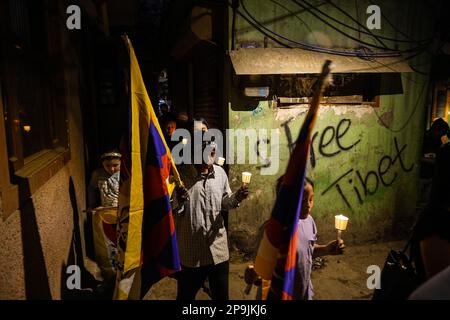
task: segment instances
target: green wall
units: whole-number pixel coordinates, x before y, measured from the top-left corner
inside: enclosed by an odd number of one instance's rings
[[[307,174],[315,183],[315,206],[312,212],[318,226],[319,238],[326,242],[334,237],[334,215],[341,213],[350,217],[350,225],[343,238],[352,243],[385,239],[391,236],[400,236],[407,232],[416,217],[416,198],[418,179],[418,163],[429,101],[428,76],[417,73],[402,73],[403,94],[381,96],[380,107],[353,105],[322,106],[314,132],[318,134],[313,143],[315,165],[309,163]],[[274,203],[276,178],[283,174],[289,158],[289,151],[284,122],[291,118],[288,127],[295,141],[307,110],[304,105],[289,109],[273,109],[271,101],[260,101],[258,107],[251,111],[236,111],[248,107],[243,103],[235,102],[229,105],[229,129],[277,129],[279,136],[280,165],[276,175],[262,175],[256,165],[230,165],[230,179],[233,189],[238,189],[241,171],[249,171],[253,173],[250,198],[239,209],[230,213],[230,236],[234,245],[250,251],[253,238],[261,224],[269,218]],[[267,27],[290,38],[337,47],[358,47],[355,43],[329,28],[307,13],[292,16],[273,1],[256,1],[245,0],[244,4],[251,13]],[[378,1],[383,14],[398,28],[417,39],[428,38],[430,33],[431,14],[426,6],[419,6],[409,1]],[[252,42],[260,44],[264,43],[264,36],[257,32],[238,16],[236,26],[237,44]],[[330,15],[348,24],[356,25],[347,17],[326,4],[319,7]],[[382,19],[382,30],[376,30],[375,34],[404,39]],[[424,53],[409,61],[415,65],[421,65],[420,69],[427,72],[429,55]],[[354,0],[334,2],[356,18]],[[358,1],[360,22],[365,23],[368,2]],[[300,9],[291,1],[276,1],[292,11]],[[347,173],[339,182],[340,193],[333,181]],[[374,43],[370,37],[361,35],[361,40]],[[402,42],[400,48],[409,48],[410,44]],[[249,152],[254,152],[255,146],[248,145]],[[280,46],[269,41],[268,47]],[[389,46],[393,46],[393,42],[385,42]],[[358,37],[358,31],[351,34]]]

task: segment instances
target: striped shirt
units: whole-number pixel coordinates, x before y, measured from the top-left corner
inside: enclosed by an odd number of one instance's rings
[[[119,184],[120,172],[115,172],[111,176],[103,167],[93,171],[91,179],[88,188],[88,206],[92,209],[98,206],[109,207],[114,207],[118,206]]]
[[[178,167],[182,179],[189,193],[189,200],[185,202],[180,210],[174,214],[178,245],[181,264],[187,267],[197,267],[209,265],[215,265],[228,260],[229,256],[227,233],[224,225],[224,221],[221,211],[238,207],[239,204],[235,195],[231,191],[226,173],[220,166],[213,165],[212,170],[207,174],[200,176],[194,166],[190,165],[183,165]]]

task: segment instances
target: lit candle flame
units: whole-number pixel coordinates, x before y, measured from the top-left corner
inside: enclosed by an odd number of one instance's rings
[[[349,221],[349,218],[345,216],[341,215],[336,215],[335,218],[335,228],[342,231],[346,230],[348,221]]]
[[[251,179],[252,174],[249,172],[242,172],[242,183],[245,184],[249,184]]]
[[[219,166],[223,166],[224,162],[225,162],[225,158],[221,157],[219,157],[217,162]]]

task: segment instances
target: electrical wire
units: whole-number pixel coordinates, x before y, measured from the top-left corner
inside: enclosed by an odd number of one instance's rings
[[[381,11],[381,15],[392,28],[396,31],[403,36],[408,39],[412,39],[411,36],[410,36],[401,30],[392,23],[383,12],[383,11],[379,10]],[[425,42],[433,38],[434,37],[427,39],[417,40],[417,42]],[[373,5],[377,5],[378,7],[378,4],[371,0],[368,1]]]
[[[345,51],[327,48],[316,46],[303,42],[292,40],[269,29],[263,25],[251,15],[245,7],[241,0],[241,5],[245,12],[249,17],[248,18],[237,9],[237,13],[256,29],[260,32],[276,42],[282,46],[292,48],[292,47],[275,38],[276,37],[280,38],[284,40],[295,44],[299,47],[306,50],[325,53],[344,56],[361,57],[365,57],[364,52],[358,51]],[[380,52],[378,53],[371,53],[369,57],[397,57],[401,55],[399,53],[391,52]],[[275,36],[270,36],[269,33],[273,35]]]
[[[373,105],[372,108],[374,111],[374,113],[383,126],[387,128],[390,131],[394,133],[398,133],[404,130],[411,120],[417,109],[420,101],[421,101],[425,91],[425,88],[428,86],[423,85],[422,88],[421,92],[418,97],[412,111],[405,122],[399,129],[393,129],[388,125],[385,122],[379,115]]]
[[[385,52],[377,53],[367,54],[367,50],[349,51],[344,51],[316,46],[302,42],[297,41],[290,39],[271,30],[266,27],[260,23],[257,19],[252,16],[245,6],[242,0],[241,0],[241,4],[247,16],[250,16],[246,20],[252,19],[253,21],[252,25],[262,32],[261,28],[264,29],[264,34],[270,33],[277,37],[289,42],[293,43],[302,48],[308,50],[319,52],[339,55],[346,56],[350,56],[363,58],[380,57],[387,57],[400,56],[400,53],[396,52],[390,53]],[[240,15],[243,16],[242,12]],[[307,10],[309,8],[304,8]],[[259,25],[257,27],[254,25]],[[408,49],[404,51],[409,51]],[[277,41],[278,43],[281,41]]]
[[[366,30],[370,32],[369,33],[365,32],[362,33],[364,33],[372,36],[376,38],[385,39],[392,41],[398,42],[413,43],[420,43],[424,42],[427,46],[432,43],[436,33],[436,29],[433,33],[433,36],[427,39],[419,40],[415,41],[411,40],[404,40],[389,38],[382,36],[373,34],[371,31],[366,28]],[[328,3],[344,14],[351,19],[364,28],[366,27],[360,23],[356,20],[344,10],[335,4],[330,0],[328,0]],[[409,39],[411,39],[411,37],[407,35],[396,27],[394,25],[381,11],[382,18],[383,17],[393,29]],[[427,50],[423,51],[433,56],[434,54],[432,51],[430,54],[429,50]],[[323,12],[316,8],[314,8],[320,12]],[[340,24],[350,27],[342,23]],[[369,1],[373,4],[375,3],[371,1]]]
[[[343,54],[340,52],[337,53],[333,52],[328,52],[328,50],[325,50],[325,53],[336,54],[347,56],[356,56],[360,58],[365,60],[374,61],[381,65],[390,69],[395,72],[399,72],[398,71],[389,66],[402,62],[407,61],[417,56],[423,52],[419,52],[414,54],[408,57],[392,62],[388,64],[383,63],[374,59],[373,60],[373,56],[380,57],[375,54],[368,53],[369,49],[365,47],[361,47],[358,51],[353,53],[345,52]],[[243,15],[239,13],[240,16],[244,18],[247,22],[251,23],[256,29],[272,39],[285,47],[292,48],[285,44],[270,36],[265,32],[263,31],[250,21]],[[373,67],[369,67],[362,69],[358,69],[352,70],[355,72],[359,72],[373,69]],[[429,75],[416,69],[410,65],[411,69],[416,72],[423,75]],[[318,50],[314,48],[310,49],[309,47],[304,49],[309,50],[323,52],[322,50]],[[408,76],[404,75],[405,79],[414,82],[416,82],[408,77]],[[387,55],[390,57],[393,55]]]
[[[358,24],[358,26],[362,26],[364,28],[369,32],[362,31],[363,33],[368,34],[375,38],[382,38],[394,41],[403,42],[418,43],[414,41],[407,41],[384,37],[375,35],[368,30],[365,26],[361,24],[350,15],[344,11],[339,7],[335,5],[329,0],[327,0],[327,3],[330,3],[339,10],[345,14]],[[332,20],[342,24],[347,27],[359,32],[360,30],[347,25],[321,11],[317,7],[313,7],[309,2],[303,1],[305,2],[319,12]],[[421,40],[428,42],[414,49],[419,49],[424,48],[419,52],[425,52],[433,56],[434,54],[429,52],[428,44],[431,43],[434,37],[432,37],[426,40]],[[360,51],[363,53],[356,55],[362,58],[366,58],[364,57],[371,58],[367,53],[367,48],[360,47]],[[292,13],[293,12],[286,8],[287,7],[282,6],[274,1],[271,1],[283,7],[286,10]],[[415,71],[422,74],[427,74],[420,71],[414,68]],[[357,0],[355,0],[355,4],[357,5]],[[309,9],[303,9],[307,11]],[[392,25],[390,21],[388,22]],[[405,51],[410,51],[409,49]],[[302,22],[304,21],[300,19]],[[432,34],[435,34],[436,30],[435,32]],[[410,50],[413,51],[413,49]]]
[[[429,73],[428,73],[421,71],[417,69],[416,68],[416,67],[410,64],[411,65],[409,65],[411,69],[415,72],[420,74],[423,75],[427,76],[431,74]]]
[[[408,49],[404,50],[398,50],[390,48],[382,47],[363,41],[356,38],[346,33],[330,23],[325,20],[312,11],[312,10],[301,3],[295,0],[290,0],[305,9],[312,15],[321,21],[334,30],[350,39],[363,45],[382,50],[392,51],[400,53],[404,53],[413,52],[422,47],[429,44],[430,43],[426,43],[415,48]],[[303,2],[307,3],[310,7],[316,10],[320,10],[304,1]],[[242,3],[243,0],[241,0]]]
[[[382,39],[395,42],[414,43],[418,43],[427,42],[431,40],[432,40],[432,38],[414,41],[415,40],[404,40],[377,35],[376,35],[372,32],[365,26],[358,21],[358,20],[353,18],[350,14],[335,4],[330,0],[326,2],[331,5],[339,11],[348,17],[353,21],[359,26],[366,30],[367,31],[362,31],[344,23],[344,22],[340,21],[337,19],[332,17],[320,10],[314,7],[314,9],[330,19],[348,28],[376,38]],[[306,3],[308,2],[304,1],[302,1]],[[355,0],[356,3],[357,0]]]
[[[252,26],[258,31],[276,43],[284,47],[288,48],[292,48],[292,47],[284,43],[263,30],[262,30],[254,23],[244,15],[238,10],[236,10],[236,13],[240,16],[248,23]]]
[[[355,28],[327,14],[306,1],[301,1],[306,4],[310,7],[329,19],[336,22],[341,25],[350,29],[358,32],[359,35],[362,33],[366,34],[372,37],[380,43],[384,48],[388,48],[386,44],[384,44],[384,42],[380,40],[380,37],[377,37],[369,30],[351,15],[344,11],[343,13],[353,21],[357,23],[358,28]],[[335,6],[331,1],[326,2],[331,5]],[[361,31],[360,28],[361,27],[367,31]],[[355,0],[355,10],[357,7],[356,8],[357,0]],[[342,9],[339,8],[339,9],[342,13]],[[358,36],[359,41],[361,41],[359,36]],[[358,11],[356,11],[357,13],[358,15]]]
[[[415,105],[412,111],[403,125],[398,129],[393,129],[388,125],[385,122],[379,115],[374,106],[372,104],[371,106],[373,109],[374,113],[383,126],[387,128],[390,131],[394,133],[398,133],[404,130],[409,123],[416,111],[425,91],[426,86],[427,82],[419,82],[410,78],[410,77],[403,73],[402,72],[402,77],[411,82],[418,85],[422,85],[422,90],[418,97]],[[375,61],[375,62],[392,70],[395,71],[395,70],[391,68],[388,64],[385,64],[379,61]],[[429,75],[422,72],[415,71],[413,67],[410,66],[412,70],[418,73],[426,76]],[[418,55],[419,54],[415,54],[415,55],[405,58],[404,60],[408,60]],[[429,86],[429,81],[428,84]]]
[[[399,72],[397,70],[391,67],[391,66],[399,63],[408,61],[422,54],[420,51],[409,56],[394,61],[386,64],[387,63],[379,62],[381,61],[374,59],[368,61],[370,61],[375,62],[390,69],[395,72]],[[373,69],[373,67],[369,66],[371,67],[356,69],[349,70],[349,72],[361,72]]]
[[[381,65],[390,69],[395,72],[399,72],[398,71],[389,66],[402,62],[410,60],[424,52],[420,51],[402,59],[397,60],[388,64],[383,63],[372,58],[381,57],[390,57],[394,56],[391,54],[386,55],[382,54],[378,54],[371,52],[369,48],[362,47],[357,51],[349,52],[351,51],[342,51],[318,47],[312,45],[296,42],[274,32],[260,24],[258,27],[257,22],[252,22],[245,16],[241,12],[237,11],[237,13],[249,23],[257,30],[284,47],[293,48],[288,45],[271,36],[266,32],[259,27],[260,26],[267,31],[288,41],[300,44],[304,49],[308,50],[340,55],[349,56],[356,56],[366,60],[373,61]],[[359,72],[373,69],[373,67],[369,67],[367,68],[351,70],[355,72]],[[406,76],[405,77],[406,79],[415,82],[415,81]],[[417,70],[413,69],[415,71],[421,74],[426,74]],[[397,57],[400,55],[395,55]]]
[[[304,20],[299,17],[296,13],[278,2],[277,2],[273,0],[269,0],[273,3],[277,5],[282,8],[288,12],[300,21],[308,30],[313,36],[316,41],[317,43],[318,41],[314,34],[312,30]]]
[[[399,72],[398,71],[389,66],[402,62],[405,62],[410,60],[418,56],[424,52],[418,52],[402,59],[386,64],[378,60],[374,59],[372,61],[390,69],[395,72]],[[427,76],[431,74],[416,69],[417,66],[430,65],[431,61],[427,61],[427,62],[416,65],[415,66],[410,63],[409,62],[409,66],[413,71],[422,75],[426,75]],[[350,70],[353,72],[361,72],[363,71],[372,69],[372,67],[367,68]],[[410,79],[405,75],[404,75],[406,79],[410,80],[410,81],[414,82],[416,81]],[[443,47],[442,46],[446,43],[443,43],[438,50]]]
[[[245,20],[257,30],[266,36],[284,47],[293,48],[288,45],[277,39],[269,34],[270,33],[274,34],[277,36],[290,42],[297,43],[294,41],[277,34],[274,32],[262,26],[264,30],[265,29],[269,31],[267,32],[261,29],[258,24],[252,21],[243,14],[238,10],[235,12]],[[422,90],[412,111],[405,123],[398,129],[393,129],[388,126],[385,122],[379,115],[375,109],[374,110],[375,115],[385,128],[386,127],[390,132],[397,133],[403,131],[409,123],[416,111],[419,103],[422,98],[425,91],[425,85],[423,85]],[[305,49],[315,51],[328,53],[349,56],[353,56],[360,55],[360,52],[355,51],[351,52],[335,50],[331,49],[318,47],[298,42],[300,45],[304,46]],[[423,52],[419,52],[410,56],[392,63],[391,64],[395,64],[402,61],[407,61],[421,54]],[[390,64],[385,64],[377,60],[374,60],[375,62],[392,70],[397,71],[389,66]],[[406,79],[417,84],[421,84],[405,75],[403,75]],[[380,57],[372,53],[368,53],[367,56],[374,57]],[[367,69],[373,69],[372,67]],[[393,55],[388,55],[391,57]]]
[[[355,2],[355,6],[356,18],[358,22],[359,20],[359,11],[358,0],[353,1]],[[359,24],[358,25],[358,39],[361,39],[361,32]]]
[[[375,38],[381,38],[399,42],[419,43],[425,41],[425,43],[413,49],[401,51],[401,52],[414,51],[415,49],[419,49],[424,48],[420,52],[426,53],[432,56],[434,55],[434,53],[429,51],[431,50],[427,47],[432,43],[436,30],[433,32],[433,36],[429,38],[424,40],[412,41],[408,41],[390,38],[385,37],[376,35],[374,34],[363,25],[356,20],[350,15],[338,6],[331,2],[331,0],[327,1],[337,9],[349,17],[359,25],[366,29],[366,30],[370,32],[364,32],[363,30],[363,33],[368,34]],[[326,14],[316,8],[314,8],[323,14]],[[422,72],[417,70],[417,72],[421,73]],[[393,27],[393,24],[389,22]],[[338,22],[340,21],[336,20],[334,20]],[[357,3],[357,0],[354,1]],[[357,29],[352,28],[355,30]],[[306,2],[305,0],[303,1]]]

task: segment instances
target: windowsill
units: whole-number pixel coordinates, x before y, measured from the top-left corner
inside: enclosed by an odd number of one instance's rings
[[[16,209],[9,206],[8,210],[4,211],[4,219],[5,219],[22,205],[42,186],[47,182],[60,170],[65,166],[70,159],[70,153],[69,149],[57,148],[58,149],[44,150],[29,157],[24,160],[24,166],[16,172],[13,179],[18,185],[11,185],[11,190],[16,192],[10,192],[10,196],[17,198],[15,199],[10,199],[12,203],[16,205]]]

